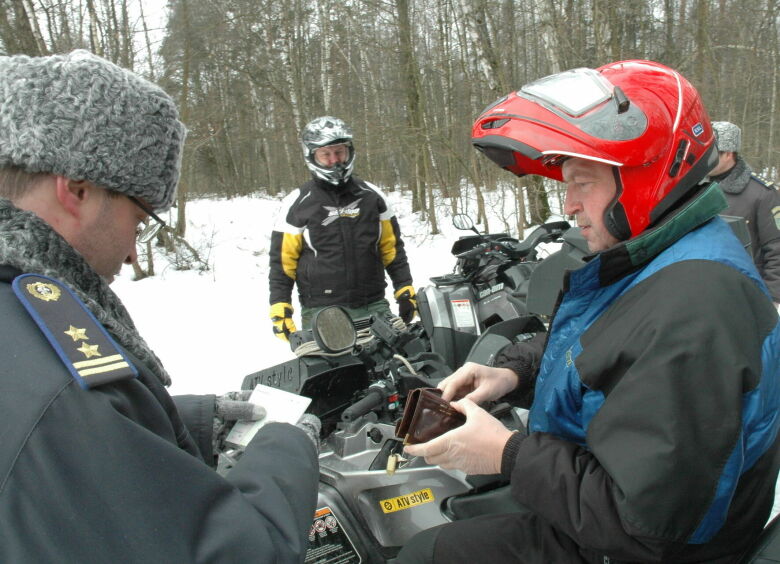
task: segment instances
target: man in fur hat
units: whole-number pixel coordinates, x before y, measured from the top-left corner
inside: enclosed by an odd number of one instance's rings
[[[716,121],[711,124],[716,134],[719,154],[718,164],[710,173],[710,178],[718,182],[727,199],[728,207],[723,214],[745,218],[751,241],[751,250],[754,261],[773,298],[776,305],[780,305],[780,196],[772,182],[754,173],[739,153],[741,146],[741,129],[735,124],[725,121]]]
[[[165,387],[171,379],[137,331],[127,311],[108,285],[122,265],[136,258],[136,240],[148,240],[161,225],[157,212],[169,209],[175,196],[185,131],[171,98],[160,88],[84,50],[40,59],[23,56],[0,57],[0,325],[0,409],[4,422],[0,429],[0,562],[302,562],[317,495],[316,447],[303,431],[287,424],[269,423],[252,439],[235,468],[223,479],[208,464],[210,441],[193,438]]]

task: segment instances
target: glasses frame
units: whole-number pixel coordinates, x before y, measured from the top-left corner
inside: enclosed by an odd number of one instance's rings
[[[153,239],[158,234],[160,230],[166,228],[167,226],[166,222],[162,219],[148,206],[134,196],[127,196],[133,203],[147,214],[154,222],[149,221],[142,227],[139,226],[136,236],[137,243],[147,243]]]

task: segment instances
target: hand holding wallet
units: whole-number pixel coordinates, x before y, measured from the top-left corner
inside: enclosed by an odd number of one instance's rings
[[[466,417],[451,406],[449,402],[441,399],[441,390],[434,388],[417,388],[408,393],[404,411],[401,419],[396,426],[395,431],[396,436],[403,439],[404,445],[424,443],[450,430],[463,425],[466,421]]]

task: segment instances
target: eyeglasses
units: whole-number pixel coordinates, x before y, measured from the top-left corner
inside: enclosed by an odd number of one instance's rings
[[[151,222],[147,218],[146,222],[139,226],[136,233],[136,240],[140,243],[146,243],[152,240],[162,228],[166,227],[166,222],[153,212],[154,211],[145,204],[133,196],[127,196],[131,201],[142,210],[151,218],[155,221]]]

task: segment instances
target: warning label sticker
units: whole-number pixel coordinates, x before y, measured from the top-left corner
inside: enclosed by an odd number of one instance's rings
[[[451,305],[456,325],[460,328],[467,327],[474,327],[475,325],[471,301],[467,299],[461,299],[457,300],[450,300]]]
[[[328,506],[316,510],[308,537],[309,545],[305,559],[304,564],[360,564],[361,559],[350,539],[333,512]]]
[[[379,503],[384,513],[390,513],[411,508],[417,506],[434,501],[434,496],[430,487],[407,495],[400,496],[393,498],[382,500]]]

